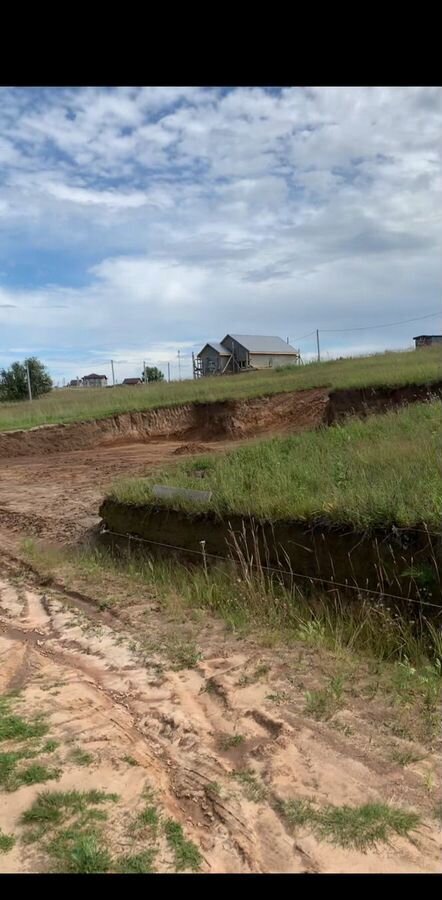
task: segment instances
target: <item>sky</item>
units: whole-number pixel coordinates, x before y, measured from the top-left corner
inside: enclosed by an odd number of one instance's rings
[[[315,328],[319,328],[323,357],[410,347],[415,333],[442,333],[441,274],[441,178],[442,89],[427,87],[302,87],[282,88],[92,87],[88,88],[0,88],[0,367],[31,354],[43,360],[57,383],[94,371],[111,376],[110,359],[114,360],[117,379],[140,374],[143,360],[178,378],[178,350],[183,378],[191,374],[191,352],[229,333],[279,335],[298,347],[306,360],[315,352]],[[441,316],[393,327],[373,327],[431,315],[441,310]]]

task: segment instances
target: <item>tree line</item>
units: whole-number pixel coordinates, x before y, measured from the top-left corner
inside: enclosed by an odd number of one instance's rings
[[[30,357],[21,362],[14,362],[7,368],[0,369],[0,401],[14,402],[28,399],[29,395],[28,390],[28,370],[31,385],[32,397],[37,398],[50,391],[53,386],[52,380],[45,366],[35,357]]]

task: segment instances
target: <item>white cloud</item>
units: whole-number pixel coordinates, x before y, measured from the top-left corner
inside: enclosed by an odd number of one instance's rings
[[[278,333],[294,337],[316,327],[347,327],[406,318],[433,311],[440,301],[441,193],[440,136],[442,121],[442,92],[436,88],[327,88],[270,90],[241,88],[226,92],[187,88],[62,89],[0,91],[0,157],[3,175],[0,194],[0,312],[3,349],[31,344],[65,355],[68,370],[74,350],[89,357],[95,346],[129,360],[128,346],[159,361],[162,355],[232,330]],[[362,345],[358,333],[328,340],[330,349]],[[367,347],[391,346],[390,333],[369,333]],[[43,260],[51,256],[51,272],[46,280],[38,274],[35,258]],[[410,327],[397,330],[393,340],[408,346]],[[48,311],[47,305],[68,307]]]

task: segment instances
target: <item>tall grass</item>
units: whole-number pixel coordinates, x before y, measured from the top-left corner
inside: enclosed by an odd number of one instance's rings
[[[134,388],[124,387],[93,389],[80,388],[57,390],[36,401],[10,404],[0,402],[0,431],[31,427],[47,423],[65,423],[104,417],[124,412],[171,406],[189,402],[204,402],[229,399],[243,399],[315,387],[352,388],[381,385],[390,386],[432,382],[442,378],[442,348],[434,347],[419,351],[390,352],[366,357],[352,358],[298,366],[288,366],[280,369],[230,376],[210,377],[179,382],[153,384]]]
[[[205,503],[178,496],[166,502],[175,508],[213,510],[220,515],[238,514],[269,519],[322,520],[353,525],[358,528],[388,525],[408,526],[423,523],[440,530],[442,522],[442,401],[436,400],[432,403],[415,404],[383,415],[376,415],[319,431],[251,443],[226,454],[201,457],[170,466],[145,478],[122,479],[113,486],[110,496],[122,502],[140,504],[153,502],[152,484],[159,483],[188,488],[207,488],[213,492],[212,499]]]
[[[277,572],[269,573],[259,562],[259,555],[248,548],[246,542],[236,539],[231,540],[231,559],[206,568],[182,563],[174,559],[155,559],[140,550],[136,542],[128,549],[112,550],[101,547],[85,547],[67,551],[53,551],[50,555],[29,538],[23,546],[25,556],[45,574],[69,567],[93,583],[101,584],[105,574],[112,576],[112,591],[121,583],[118,605],[124,606],[128,585],[151,589],[171,610],[209,610],[220,616],[232,630],[237,631],[259,628],[278,642],[301,641],[311,645],[322,646],[335,652],[348,651],[381,661],[403,661],[420,669],[428,665],[437,667],[442,659],[442,633],[439,619],[428,620],[416,604],[409,602],[409,609],[397,608],[357,595],[353,598],[335,588],[327,592],[308,585],[301,588],[294,577],[290,579]]]

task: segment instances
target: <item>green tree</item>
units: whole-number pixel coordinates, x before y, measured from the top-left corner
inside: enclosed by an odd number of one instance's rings
[[[145,373],[143,372],[141,376],[143,381],[148,382],[155,382],[164,380],[164,376],[163,372],[156,367],[152,367],[146,366],[145,369]]]
[[[15,362],[7,369],[0,370],[0,400],[5,401],[18,401],[28,399],[27,365],[29,368],[32,395],[33,399],[38,397],[52,389],[52,380],[45,366],[36,357],[31,357],[21,362]]]

